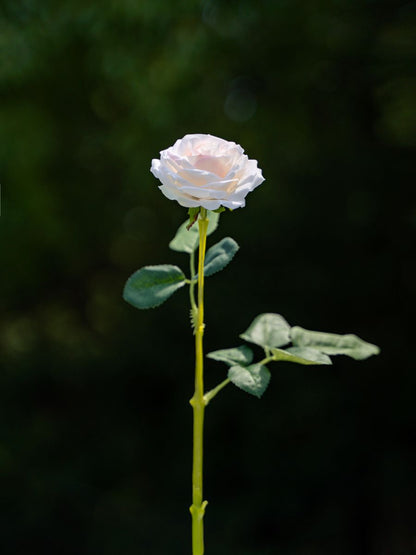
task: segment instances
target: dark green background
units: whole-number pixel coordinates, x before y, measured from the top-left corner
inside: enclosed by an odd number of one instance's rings
[[[382,347],[382,355],[361,363],[340,357],[332,368],[274,365],[272,383],[261,402],[230,386],[209,407],[206,423],[206,553],[214,555],[407,555],[416,553],[416,374],[413,361],[415,292],[416,2],[361,0],[249,0],[230,1],[104,0],[99,1],[3,0],[0,10],[0,156],[2,189],[0,307],[0,547],[3,554],[118,555],[183,555],[190,552],[191,409],[193,357],[185,289],[155,311],[138,312],[121,300],[126,277],[144,264],[175,263],[187,269],[187,256],[169,251],[167,244],[185,217],[185,209],[163,197],[149,169],[152,157],[188,132],[210,133],[240,143],[262,169],[267,181],[248,197],[247,208],[222,215],[220,229],[212,239],[232,235],[242,248],[230,267],[207,281],[206,348],[210,350],[238,345],[239,335],[259,312],[281,312],[292,325],[341,333],[353,332]],[[208,387],[225,378],[225,365],[211,361],[206,369]]]

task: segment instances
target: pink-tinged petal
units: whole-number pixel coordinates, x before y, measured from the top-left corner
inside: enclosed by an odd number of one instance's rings
[[[200,170],[208,172],[213,175],[217,177],[224,178],[230,170],[232,166],[232,161],[229,156],[214,156],[206,154],[197,154],[199,155],[189,157],[189,161],[196,170]]]
[[[198,169],[179,169],[178,173],[182,179],[186,180],[187,182],[196,186],[204,186],[214,181],[218,180],[218,176],[209,172]]]

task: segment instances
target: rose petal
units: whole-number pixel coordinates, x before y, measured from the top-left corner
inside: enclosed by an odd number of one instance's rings
[[[181,205],[188,208],[201,206],[201,201],[198,199],[194,199],[183,196],[180,196],[173,192],[166,186],[163,185],[158,187],[166,197],[171,200],[175,200]]]

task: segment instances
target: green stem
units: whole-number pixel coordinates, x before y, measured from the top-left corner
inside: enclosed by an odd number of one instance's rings
[[[199,250],[198,273],[198,301],[197,320],[195,332],[195,392],[190,402],[193,408],[193,460],[192,483],[192,505],[190,509],[192,517],[192,555],[204,555],[204,534],[203,519],[207,502],[203,500],[203,433],[204,415],[206,403],[204,396],[203,369],[203,352],[204,318],[204,267],[208,221],[206,209],[201,208],[199,223]]]
[[[265,358],[258,363],[258,364],[263,365],[268,363],[268,362],[276,360],[277,359],[273,356],[269,356]]]
[[[206,405],[221,391],[224,387],[229,384],[231,379],[227,378],[217,386],[211,390],[207,393],[206,393],[204,397]]]
[[[191,279],[189,282],[190,287],[189,291],[190,295],[190,302],[193,316],[195,317],[197,313],[197,306],[195,300],[195,295],[194,291],[195,285],[195,253],[193,250],[190,255],[190,267]]]

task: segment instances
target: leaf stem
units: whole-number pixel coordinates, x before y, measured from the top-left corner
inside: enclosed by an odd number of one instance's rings
[[[231,379],[227,378],[217,386],[204,395],[206,406],[224,387],[229,384]]]
[[[192,482],[192,505],[190,509],[192,517],[192,555],[204,555],[204,534],[203,519],[207,502],[203,500],[203,433],[204,415],[206,403],[204,396],[203,369],[203,352],[204,318],[204,267],[208,221],[206,209],[201,208],[200,215],[198,222],[199,228],[199,249],[198,272],[198,297],[197,320],[195,332],[195,389],[194,394],[190,402],[193,408],[193,459]]]
[[[271,356],[269,356],[260,361],[258,364],[262,365],[266,364],[271,361],[275,361],[276,359],[273,355]]]

